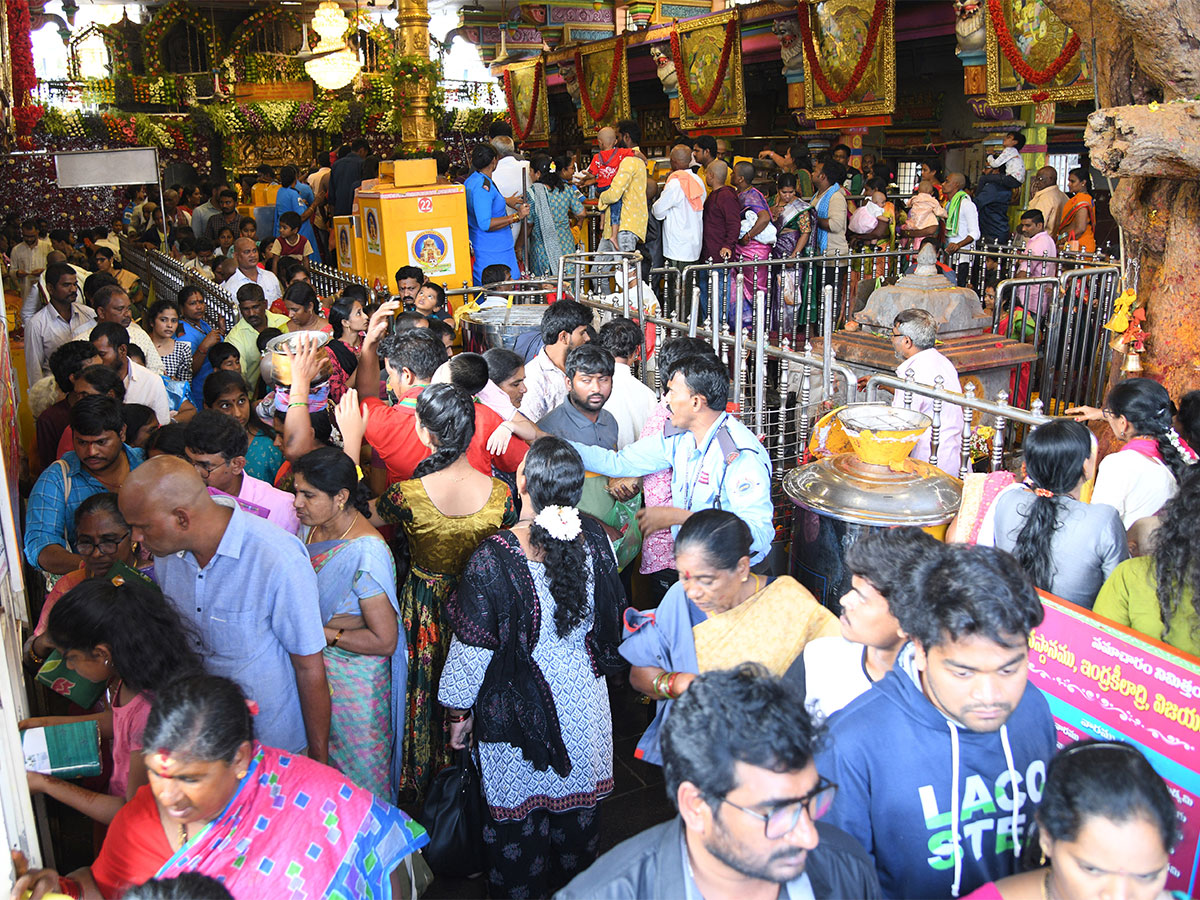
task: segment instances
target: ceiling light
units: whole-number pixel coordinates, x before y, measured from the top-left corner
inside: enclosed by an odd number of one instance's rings
[[[322,0],[312,20],[312,27],[320,36],[320,41],[313,49],[313,54],[327,54],[305,62],[305,70],[318,86],[328,90],[336,90],[349,84],[360,71],[361,65],[356,54],[345,45],[345,36],[349,26],[348,19],[334,0]]]

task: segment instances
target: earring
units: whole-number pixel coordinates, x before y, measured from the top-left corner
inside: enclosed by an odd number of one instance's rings
[[[1048,861],[1043,848],[1040,852],[1039,867],[1044,867]]]

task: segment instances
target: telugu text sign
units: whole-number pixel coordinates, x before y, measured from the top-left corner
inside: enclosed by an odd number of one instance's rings
[[[1082,739],[1121,740],[1137,745],[1167,783],[1175,799],[1182,838],[1172,856],[1167,887],[1194,895],[1200,854],[1200,662],[1164,644],[1118,626],[1089,611],[1043,594],[1045,621],[1030,635],[1029,678],[1047,697],[1058,728],[1060,746]]]

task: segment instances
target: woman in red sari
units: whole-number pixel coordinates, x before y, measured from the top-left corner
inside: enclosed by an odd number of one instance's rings
[[[391,898],[404,859],[429,841],[425,831],[402,812],[347,781],[338,771],[304,757],[261,745],[253,737],[252,710],[235,682],[216,676],[198,676],[176,682],[158,693],[142,737],[149,780],[116,815],[95,862],[62,878],[51,869],[32,870],[14,884],[14,898],[29,889],[33,900],[53,891],[88,900],[111,900],[151,878],[171,878],[188,871],[214,877],[236,897],[342,896]]]

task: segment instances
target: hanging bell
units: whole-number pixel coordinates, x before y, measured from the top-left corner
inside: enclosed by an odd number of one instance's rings
[[[1122,372],[1128,375],[1142,372],[1143,370],[1140,361],[1140,354],[1135,351],[1131,350],[1127,354],[1122,368]]]

